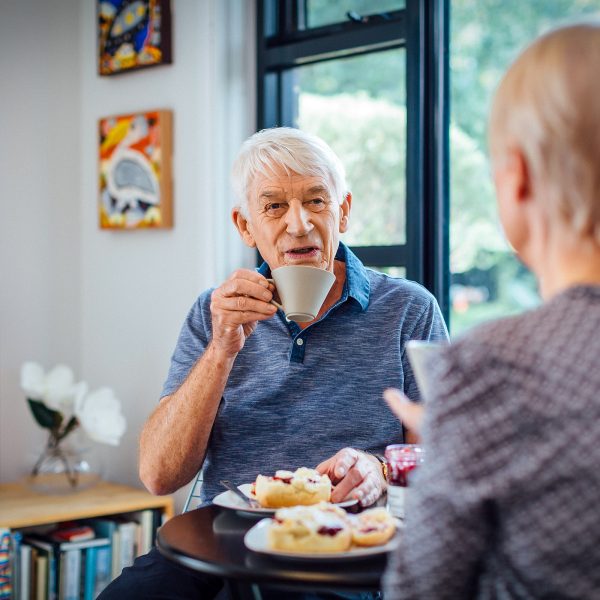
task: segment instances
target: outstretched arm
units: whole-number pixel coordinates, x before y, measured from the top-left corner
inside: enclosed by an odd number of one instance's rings
[[[409,443],[412,443],[412,440],[418,441],[424,414],[424,407],[420,404],[411,401],[399,390],[394,388],[390,388],[384,391],[384,398],[389,407],[392,411],[405,427],[411,435]]]
[[[268,303],[272,298],[272,285],[256,271],[238,270],[227,281],[213,292],[211,300],[212,339],[202,356],[191,369],[181,386],[173,393],[163,398],[148,420],[141,433],[139,471],[141,480],[152,493],[159,494],[171,493],[190,481],[198,471],[204,459],[210,434],[223,393],[236,357],[260,320],[271,318],[276,311],[276,307]]]

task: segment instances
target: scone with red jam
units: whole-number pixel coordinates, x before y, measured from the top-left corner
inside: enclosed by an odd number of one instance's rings
[[[328,475],[322,475],[314,469],[302,467],[293,472],[284,470],[277,471],[274,476],[258,475],[255,484],[254,493],[262,507],[269,508],[291,507],[299,505],[304,506],[313,505],[323,501],[330,501],[332,485]]]
[[[346,551],[350,549],[352,542],[352,531],[345,511],[331,504],[323,503],[315,506],[300,506],[278,509],[268,529],[268,543],[270,548],[282,551],[304,553],[333,553]]]
[[[396,530],[396,524],[394,519],[385,508],[381,507],[368,509],[356,515],[348,516],[351,519],[353,543],[358,546],[375,546],[384,544],[391,539]]]

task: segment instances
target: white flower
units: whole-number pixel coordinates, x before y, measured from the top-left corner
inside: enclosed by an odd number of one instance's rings
[[[73,372],[70,368],[64,365],[57,365],[47,374],[45,379],[46,389],[45,402],[47,406],[63,413],[69,413],[73,412],[75,380]]]
[[[92,440],[117,446],[126,428],[126,422],[121,412],[121,406],[112,389],[102,388],[89,393],[88,384],[82,381],[76,384],[72,370],[64,365],[58,365],[46,374],[40,364],[33,362],[25,362],[21,370],[21,386],[28,398],[42,402],[47,408],[60,412],[62,417],[58,425],[51,417],[49,422],[47,416],[31,408],[37,423],[43,427],[51,430],[52,434],[60,440],[72,430],[78,423]],[[75,416],[77,420],[71,422],[71,416]]]
[[[45,394],[44,379],[44,369],[39,363],[33,362],[26,362],[22,365],[21,372],[21,386],[29,398],[41,400]]]
[[[76,384],[73,372],[68,366],[58,365],[45,374],[42,366],[34,362],[25,362],[21,370],[21,386],[29,398],[41,401],[48,407],[64,414],[69,414],[73,412],[75,395],[80,384]]]
[[[104,387],[89,393],[80,389],[75,406],[75,413],[81,425],[86,433],[92,440],[117,446],[126,429],[126,422],[124,417],[121,413],[121,405],[111,388]]]

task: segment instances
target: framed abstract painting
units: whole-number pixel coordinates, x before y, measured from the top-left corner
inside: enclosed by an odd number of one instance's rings
[[[171,19],[170,0],[97,0],[98,35],[98,71],[100,75],[111,75],[152,66],[171,63]]]
[[[100,228],[122,230],[171,228],[173,220],[171,162],[172,152],[172,112],[164,109],[102,118],[99,122],[98,152],[99,160],[99,188],[98,207]]]

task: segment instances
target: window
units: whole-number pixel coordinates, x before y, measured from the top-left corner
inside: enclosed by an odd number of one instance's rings
[[[515,257],[505,241],[497,216],[494,193],[488,165],[486,135],[487,116],[493,92],[507,66],[527,44],[544,31],[574,18],[581,18],[600,11],[600,0],[554,0],[550,2],[524,2],[520,0],[453,0],[451,8],[451,44],[450,73],[452,106],[450,136],[451,158],[451,218],[450,222],[451,310],[451,333],[456,334],[482,321],[519,312],[534,306],[539,302],[534,277]]]
[[[386,19],[389,12],[405,8],[405,0],[347,0],[343,1],[319,0],[306,0],[305,8],[306,12],[306,27],[309,28],[321,27],[327,25],[344,22],[348,20],[348,13],[350,13],[350,17],[356,19],[365,18],[365,15],[376,15],[375,18]]]
[[[349,187],[356,198],[351,215],[351,226],[344,241],[351,246],[384,246],[406,244],[406,103],[404,79],[405,65],[405,49],[398,48],[303,66],[292,70],[292,76],[297,87],[297,114],[292,125],[316,134],[325,139],[339,156],[347,170]],[[388,78],[385,73],[397,73],[399,78]]]
[[[365,264],[395,275],[404,275],[426,285],[437,297],[443,311],[447,305],[448,285],[447,250],[447,89],[443,59],[447,42],[447,2],[415,0],[350,0],[335,2],[320,0],[258,0],[258,128],[287,125],[316,133],[328,142],[344,163],[353,197],[350,229],[343,237]]]
[[[444,0],[258,0],[258,128],[280,125],[296,126],[317,134],[326,140],[344,161],[354,198],[350,231],[343,237],[365,264],[419,281],[436,295],[454,335],[480,322],[534,307],[539,301],[534,277],[515,257],[505,242],[498,219],[487,157],[486,126],[491,96],[502,74],[521,49],[543,31],[571,19],[600,14],[600,0],[554,0],[548,3],[505,0]]]

